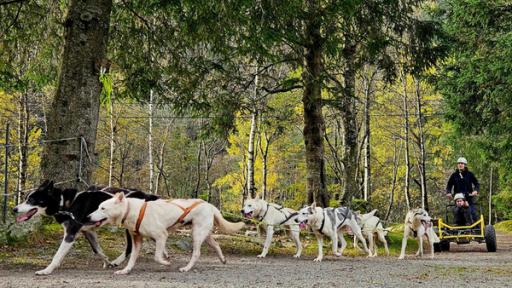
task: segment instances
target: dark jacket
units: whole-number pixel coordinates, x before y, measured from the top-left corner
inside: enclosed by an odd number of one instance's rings
[[[462,171],[456,170],[450,177],[447,184],[446,189],[446,193],[452,193],[453,188],[453,195],[459,193],[463,193],[466,199],[468,200],[472,197],[468,195],[473,191],[479,191],[479,183],[474,174],[466,168]]]

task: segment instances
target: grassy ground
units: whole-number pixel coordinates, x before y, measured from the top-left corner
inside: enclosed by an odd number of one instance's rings
[[[55,224],[49,224],[41,227],[39,231],[31,234],[21,241],[2,245],[0,252],[0,266],[19,267],[41,267],[48,264],[59,246],[62,238],[62,226]],[[224,253],[228,255],[235,255],[253,257],[261,252],[263,238],[249,237],[237,233],[237,235],[216,235],[217,239],[221,246]],[[107,255],[112,259],[118,256],[124,249],[125,242],[124,230],[116,228],[102,228],[98,231],[100,244]],[[295,253],[295,247],[290,238],[285,235],[284,231],[277,231],[268,255],[289,257]],[[74,247],[65,261],[69,263],[75,261],[99,261],[90,254],[92,253],[86,238],[79,236]],[[171,254],[190,254],[190,238],[186,232],[173,233],[169,238],[167,247]],[[313,234],[303,232],[301,238],[304,249],[303,257],[316,257],[317,251],[317,241]],[[402,238],[401,232],[389,232],[388,240],[391,256],[399,256]],[[347,248],[344,252],[344,256],[353,257],[365,257],[364,252],[353,248],[351,237],[345,236],[348,241]],[[142,253],[153,254],[154,246],[151,241],[146,241]],[[324,244],[324,254],[328,255],[332,254],[330,240],[325,239]],[[407,247],[408,253],[413,253],[417,248],[416,241],[411,239]],[[383,247],[379,242],[378,255],[383,256],[385,252]],[[203,248],[205,254],[213,253],[205,244]]]
[[[511,233],[512,231],[512,220],[507,220],[505,221],[504,221],[497,223],[494,225],[495,229],[501,232]]]

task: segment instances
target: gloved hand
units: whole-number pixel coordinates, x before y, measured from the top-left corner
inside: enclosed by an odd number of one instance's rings
[[[449,199],[451,199],[453,197],[451,193],[446,193],[446,197]]]
[[[473,197],[478,195],[478,191],[472,191],[474,192],[470,193],[470,196],[474,196]]]

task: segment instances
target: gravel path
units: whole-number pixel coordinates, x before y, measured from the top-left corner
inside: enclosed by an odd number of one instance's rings
[[[395,257],[380,257],[369,259],[362,257],[347,257],[337,258],[327,255],[322,263],[314,263],[311,256],[298,260],[283,256],[260,259],[249,256],[243,257],[227,254],[228,263],[223,266],[211,252],[201,257],[192,272],[181,273],[176,270],[187,263],[189,254],[172,255],[172,265],[166,268],[154,262],[149,254],[142,255],[131,274],[126,276],[114,276],[111,269],[101,269],[98,262],[91,257],[71,263],[65,261],[63,267],[50,276],[35,276],[34,271],[43,267],[30,267],[16,268],[0,266],[0,287],[158,287],[335,287],[454,287],[458,286],[477,287],[510,287],[512,282],[512,235],[502,235],[498,236],[498,253],[486,253],[484,244],[459,245],[453,244],[450,253],[437,253],[434,260],[417,258],[411,255],[405,260],[400,261]]]

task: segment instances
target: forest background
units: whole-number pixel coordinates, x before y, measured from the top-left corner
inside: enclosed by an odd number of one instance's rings
[[[387,221],[400,222],[408,207],[424,207],[440,216],[447,202],[443,191],[459,156],[465,156],[481,184],[479,201],[487,217],[491,196],[493,220],[511,218],[512,124],[512,3],[503,0],[375,1],[318,1],[310,0],[270,1],[114,1],[98,0],[78,1],[13,0],[0,2],[0,132],[4,135],[2,159],[7,161],[0,182],[6,184],[8,208],[13,206],[45,178],[84,188],[90,184],[131,187],[171,198],[198,197],[210,201],[227,213],[239,213],[244,196],[258,194],[269,201],[297,209],[314,201],[323,205],[348,205],[358,210],[379,209],[379,215]]]

